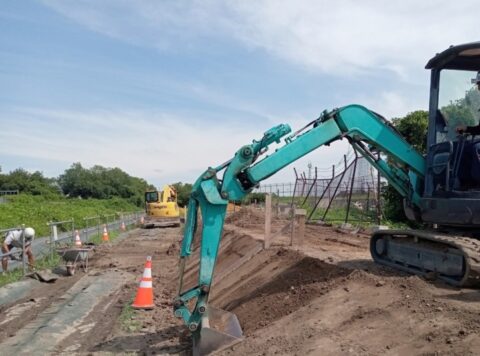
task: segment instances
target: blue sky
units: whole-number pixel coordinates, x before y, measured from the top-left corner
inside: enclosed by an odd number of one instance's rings
[[[316,117],[321,111],[352,103],[362,104],[389,117],[402,116],[410,111],[427,107],[429,74],[423,67],[429,58],[450,45],[478,40],[477,10],[474,1],[464,1],[459,4],[448,1],[404,1],[399,4],[383,1],[285,1],[184,1],[70,0],[24,1],[4,0],[0,9],[0,165],[5,172],[19,167],[43,171],[46,176],[57,176],[77,160],[87,167],[97,164],[109,167],[119,167],[133,175],[142,177],[157,185],[175,181],[193,181],[206,167],[228,160],[237,149],[279,123],[288,123],[295,129]],[[347,149],[346,142],[319,150],[294,165],[303,171],[308,161],[322,168],[338,162]],[[278,182],[293,180],[290,166],[269,180]]]

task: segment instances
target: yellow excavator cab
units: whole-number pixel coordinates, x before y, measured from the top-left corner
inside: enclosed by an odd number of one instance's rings
[[[143,226],[144,228],[161,227],[180,226],[180,211],[177,202],[177,194],[175,188],[169,185],[165,185],[162,191],[145,191],[145,203],[146,217]]]

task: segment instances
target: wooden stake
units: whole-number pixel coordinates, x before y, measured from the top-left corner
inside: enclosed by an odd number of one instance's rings
[[[270,242],[271,236],[271,226],[272,204],[272,198],[270,194],[266,194],[265,197],[265,228],[264,245],[264,249],[268,249],[270,247],[271,241]]]

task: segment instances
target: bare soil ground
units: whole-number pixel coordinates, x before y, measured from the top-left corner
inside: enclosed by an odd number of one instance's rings
[[[476,290],[458,289],[375,265],[368,254],[368,235],[341,233],[330,227],[308,225],[303,247],[291,247],[286,220],[274,219],[274,238],[272,249],[262,250],[263,216],[261,212],[251,210],[238,212],[228,218],[221,247],[211,299],[211,304],[235,313],[238,317],[245,335],[244,341],[219,353],[226,355],[480,355],[480,292]],[[121,287],[100,296],[90,312],[73,324],[71,330],[57,339],[50,350],[51,354],[101,355],[108,354],[189,354],[191,343],[189,332],[172,314],[172,301],[178,289],[178,255],[181,230],[173,229],[132,230],[128,237],[113,245],[99,247],[87,277],[80,272],[73,277],[62,277],[53,285],[37,285],[29,296],[7,305],[0,305],[0,340],[2,348],[41,320],[45,309],[64,304],[65,298],[79,283],[104,277],[107,273],[117,273],[123,280]],[[135,294],[147,254],[153,257],[153,280],[156,309],[149,311],[136,311],[126,315],[124,310]],[[186,270],[187,287],[196,282],[198,256],[193,256]]]

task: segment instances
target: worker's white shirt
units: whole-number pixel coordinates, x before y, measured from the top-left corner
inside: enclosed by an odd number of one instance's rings
[[[7,233],[7,234],[4,241],[7,245],[13,245],[13,246],[18,248],[22,248],[23,245],[22,230],[15,230]],[[31,244],[31,241],[26,241],[25,244],[27,246]]]

